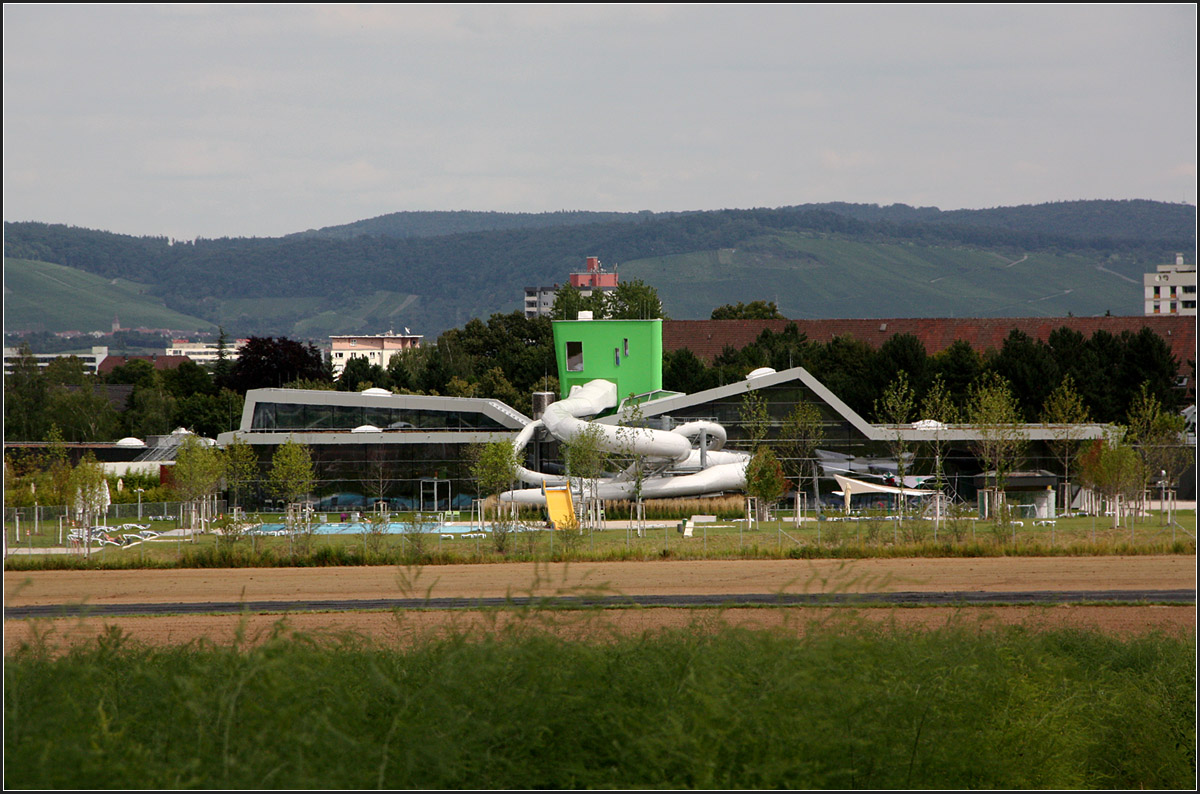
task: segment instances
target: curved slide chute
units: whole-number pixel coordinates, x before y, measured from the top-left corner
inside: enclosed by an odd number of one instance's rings
[[[548,406],[540,419],[526,426],[514,440],[514,449],[520,453],[540,428],[544,427],[557,440],[568,443],[584,432],[596,433],[599,446],[607,451],[644,456],[651,474],[642,481],[642,498],[665,498],[744,489],[746,482],[745,471],[749,456],[742,452],[722,451],[727,436],[722,425],[705,421],[690,422],[668,431],[645,428],[618,427],[587,421],[581,418],[596,415],[618,405],[616,387],[611,381],[599,379],[572,388],[568,397]],[[521,482],[538,486],[501,493],[501,501],[545,505],[543,487],[560,486],[566,483],[566,478],[519,467],[517,474]],[[635,488],[627,471],[613,477],[600,479],[594,483],[596,495],[602,499],[632,498]],[[695,448],[692,441],[703,438],[703,449]]]

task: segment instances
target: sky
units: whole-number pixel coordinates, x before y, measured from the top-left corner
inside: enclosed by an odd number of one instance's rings
[[[975,209],[1080,199],[1148,199],[1196,204],[1197,24],[1195,4],[972,6],[794,5],[7,5],[3,6],[3,220],[61,223],[128,234],[176,237],[275,236],[403,211],[669,211],[782,206],[829,201]]]

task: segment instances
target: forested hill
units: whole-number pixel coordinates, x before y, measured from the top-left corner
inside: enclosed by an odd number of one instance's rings
[[[523,286],[560,283],[590,255],[658,288],[669,315],[681,319],[706,317],[711,308],[735,300],[774,299],[787,316],[829,317],[1054,315],[1140,312],[1140,274],[1195,248],[1195,206],[1144,201],[1086,201],[1018,207],[943,212],[935,208],[840,204],[668,214],[640,213],[402,213],[361,222],[369,232],[346,237],[347,226],[278,238],[227,238],[181,243],[36,222],[5,223],[5,258],[54,263],[141,284],[173,310],[223,324],[231,333],[284,334],[315,338],[331,333],[376,332],[407,325],[429,336],[473,318],[520,308]],[[869,301],[861,298],[867,281],[877,284]],[[486,223],[511,229],[463,231]],[[1041,291],[1027,292],[1031,281],[1042,285]]]
[[[1195,232],[1195,208],[1189,205],[1140,200],[1063,202],[984,209],[941,210],[935,207],[913,207],[906,205],[855,204],[836,202],[781,207],[779,212],[797,214],[816,212],[828,212],[869,223],[958,225],[1005,229],[1017,232],[1031,232],[1078,240],[1159,240],[1184,239]],[[431,237],[465,233],[522,229],[540,229],[601,223],[638,223],[696,213],[655,213],[648,210],[634,213],[569,211],[542,213],[516,213],[453,211],[397,212],[347,224],[300,232],[296,236],[345,239],[361,236],[396,237]]]
[[[635,222],[675,216],[680,213],[655,213],[648,211],[636,213],[569,211],[541,213],[516,213],[461,211],[425,211],[421,212],[397,212],[347,224],[300,232],[293,236],[345,239],[362,236],[394,237],[398,238],[443,236],[455,234],[522,229],[538,229],[612,222]]]

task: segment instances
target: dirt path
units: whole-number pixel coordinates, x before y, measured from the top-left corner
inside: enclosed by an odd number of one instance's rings
[[[480,597],[599,594],[656,595],[708,595],[762,593],[831,593],[977,591],[1196,589],[1196,557],[1142,556],[1134,557],[919,559],[835,561],[670,561],[634,563],[510,564],[431,566],[416,570],[391,567],[18,572],[5,574],[5,606],[55,604],[188,603],[217,601]],[[1123,633],[1158,629],[1195,632],[1196,607],[1074,607],[1047,608],[999,607],[969,609],[854,609],[855,617],[931,626],[966,620],[978,625],[1031,621],[1039,625],[1089,625]],[[221,642],[230,641],[239,625],[248,636],[259,636],[280,620],[278,616],[207,616],[5,621],[6,654],[41,630],[66,643],[97,636],[105,625],[118,625],[141,641],[178,644],[202,636]],[[285,619],[289,628],[306,631],[351,631],[388,640],[450,627],[492,631],[505,621],[534,619],[528,615],[506,616],[474,612],[408,612],[396,616],[390,613],[291,614]],[[814,619],[829,620],[830,611],[816,608],[696,610],[657,608],[603,612],[603,631],[632,632],[687,625],[699,619],[800,631]],[[555,630],[595,635],[599,629],[596,614],[568,615],[554,614]]]

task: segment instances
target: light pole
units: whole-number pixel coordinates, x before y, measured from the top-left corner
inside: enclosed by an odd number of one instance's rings
[[[1166,512],[1166,499],[1165,495],[1166,485],[1166,470],[1160,470],[1160,487],[1161,491],[1160,502],[1160,521],[1161,523],[1161,518]]]
[[[937,485],[937,491],[935,495],[935,514],[934,537],[936,543],[940,522],[940,511],[942,496],[940,449],[940,432],[946,425],[938,420],[926,419],[912,424],[912,428],[926,432],[933,431],[935,435],[935,481]]]
[[[142,496],[144,489],[142,488],[136,488],[135,491],[138,495],[138,520],[140,521],[142,518]]]

